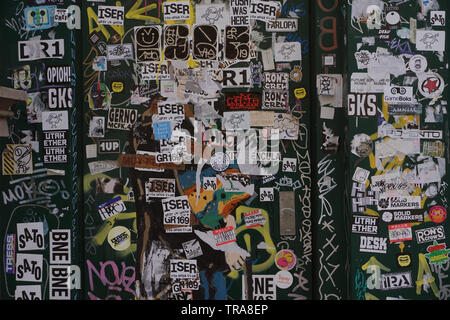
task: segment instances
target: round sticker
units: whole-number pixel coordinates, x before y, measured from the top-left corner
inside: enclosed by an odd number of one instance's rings
[[[393,218],[393,214],[390,212],[387,211],[383,213],[382,216],[382,220],[385,222],[391,222]]]
[[[441,206],[437,205],[435,205],[429,210],[428,214],[432,222],[433,221],[435,223],[441,223],[446,219],[447,213],[445,208]]]
[[[121,226],[118,226],[113,228],[109,231],[107,239],[109,243],[114,250],[121,251],[126,250],[131,244],[131,234],[129,230],[125,227]]]
[[[417,73],[424,73],[427,68],[427,60],[424,56],[420,55],[414,55],[409,61],[409,67],[412,72]]]
[[[442,94],[444,87],[444,80],[440,75],[436,73],[430,72],[431,73],[421,74],[418,78],[418,88],[420,93],[426,98],[432,99]]]
[[[210,164],[212,168],[216,171],[220,172],[225,170],[229,167],[230,163],[230,160],[227,154],[222,152],[216,152],[211,156],[210,160]]]
[[[292,285],[293,281],[293,276],[289,271],[285,270],[280,270],[275,276],[275,283],[278,288],[285,289],[289,288]]]
[[[301,67],[297,65],[298,66],[294,66],[293,70],[290,73],[290,77],[292,81],[296,82],[300,82],[302,79],[302,71]]]
[[[394,11],[390,11],[390,12],[386,14],[386,22],[390,25],[397,25],[400,21],[400,16],[398,12]]]
[[[281,250],[276,254],[275,258],[275,262],[277,267],[282,270],[289,270],[293,268],[295,266],[296,262],[296,257],[293,251],[289,250]]]
[[[298,88],[294,90],[294,94],[296,98],[301,99],[303,99],[306,95],[306,89],[304,88]]]

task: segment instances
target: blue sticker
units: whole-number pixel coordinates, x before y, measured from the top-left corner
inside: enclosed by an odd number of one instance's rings
[[[24,10],[26,26],[28,30],[32,31],[33,30],[39,30],[48,29],[54,26],[55,24],[54,18],[55,14],[56,6],[39,6],[35,7],[29,7]]]
[[[154,122],[153,125],[153,131],[155,139],[156,140],[161,140],[170,139],[171,137],[171,125],[170,121],[162,121],[160,122]]]

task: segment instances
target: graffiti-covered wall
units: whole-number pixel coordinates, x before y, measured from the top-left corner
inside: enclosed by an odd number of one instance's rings
[[[80,55],[77,49],[78,38],[81,26],[79,0],[17,0],[13,1],[2,1],[0,5],[1,45],[0,86],[25,92],[25,101],[13,105],[7,118],[6,134],[0,138],[0,147],[2,155],[2,168],[0,198],[1,265],[0,298],[4,300],[76,299],[81,297],[81,257],[78,251],[80,246],[81,196],[79,148],[80,144],[80,123],[79,92],[81,84],[78,80]]]
[[[445,1],[385,1],[353,0],[347,11],[348,69],[349,162],[348,189],[351,236],[351,299],[448,299],[448,253],[446,235],[450,231],[447,217],[448,199],[448,119],[447,115],[448,47],[445,18],[449,3]]]
[[[108,1],[88,1],[82,12],[83,42],[83,96],[85,152],[84,179],[84,199],[85,281],[88,299],[108,298],[127,299],[295,299],[311,298],[312,247],[311,228],[311,157],[309,149],[309,56],[309,6],[307,1],[142,1],[122,2]]]

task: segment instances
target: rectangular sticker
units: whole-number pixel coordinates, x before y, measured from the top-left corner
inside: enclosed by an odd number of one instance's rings
[[[106,51],[107,60],[111,61],[118,60],[132,60],[133,58],[133,45],[129,43],[125,43],[123,44],[119,44],[107,45],[107,53]]]
[[[175,21],[186,20],[190,19],[191,14],[190,11],[190,5],[189,1],[167,1],[163,3],[163,9],[164,21]]]
[[[298,30],[298,19],[283,18],[279,18],[272,22],[266,22],[266,31],[269,32],[294,32]]]
[[[284,62],[301,61],[302,59],[302,50],[300,42],[277,42],[273,44],[274,52],[274,58],[276,62]]]
[[[44,131],[43,133],[44,137],[43,142],[43,151],[44,163],[67,163],[68,159],[67,155],[68,156],[67,152],[68,148],[67,131]]]
[[[384,100],[386,103],[393,104],[412,104],[416,103],[416,101],[414,97],[413,87],[407,86],[388,86],[384,88]]]
[[[246,228],[252,228],[260,226],[262,226],[266,223],[266,219],[261,209],[255,209],[257,210],[247,211],[249,212],[244,212],[244,218],[246,226]]]
[[[359,251],[362,252],[378,253],[385,254],[387,251],[387,238],[371,236],[360,236],[360,244]]]
[[[352,233],[373,234],[377,234],[378,232],[378,217],[364,216],[357,215],[353,215]]]
[[[98,6],[97,15],[98,13],[98,24],[101,25],[123,25],[124,23],[124,7],[120,6]]]
[[[412,235],[411,224],[409,223],[404,223],[402,224],[392,225],[388,225],[388,230],[390,243],[408,241],[408,240],[412,240]]]
[[[445,239],[445,231],[443,226],[435,226],[437,227],[432,227],[416,230],[415,233],[417,243],[419,244],[436,241]]]
[[[7,144],[6,149],[2,154],[2,175],[27,175],[33,173],[33,167],[32,146],[29,144]]]
[[[375,94],[348,94],[348,116],[365,117],[376,117],[378,108],[378,96]]]
[[[233,226],[229,226],[223,228],[214,230],[212,231],[214,239],[216,246],[218,246],[233,242],[236,242],[236,237],[235,230]]]
[[[64,56],[64,39],[56,39],[52,40],[38,40],[18,41],[18,61],[30,61],[42,59],[62,59]]]
[[[276,20],[277,16],[277,11],[281,10],[281,5],[279,2],[271,1],[267,1],[251,0],[250,4],[249,13],[251,19],[253,19],[268,22],[272,22]]]
[[[120,140],[116,139],[110,139],[108,140],[100,140],[98,144],[98,153],[101,154],[113,154],[120,153]]]
[[[27,251],[40,250],[44,250],[45,246],[44,239],[44,228],[42,222],[37,222],[33,223],[17,223],[17,231],[18,247],[18,251]]]
[[[381,196],[378,202],[378,209],[383,211],[388,210],[401,209],[405,210],[410,209],[421,209],[421,196],[403,196],[393,197],[385,196]]]
[[[70,288],[71,284],[70,273],[70,266],[49,265],[49,270],[49,300],[70,300]]]
[[[130,130],[133,124],[137,121],[138,115],[138,111],[134,109],[116,108],[110,108],[108,112],[108,116],[107,127],[109,129],[126,130],[126,131]]]
[[[115,198],[114,198],[105,203],[98,206],[98,208],[97,208],[101,218],[103,221],[112,217],[113,216],[125,211],[126,207],[122,200],[120,196]]]
[[[252,275],[252,286],[253,290],[252,294],[253,300],[276,300],[277,295],[276,294],[277,292],[276,279],[274,275]],[[246,277],[242,277],[242,298],[246,297]]]
[[[151,202],[151,198],[164,198],[175,197],[176,183],[175,179],[150,178],[149,178],[148,182],[145,183],[146,199],[147,202]]]
[[[50,264],[71,264],[71,229],[54,229],[50,231]]]
[[[406,272],[402,273],[398,273],[382,274],[381,277],[380,281],[381,285],[381,290],[394,290],[413,287],[413,283],[411,275],[411,272]]]
[[[203,254],[200,243],[198,239],[194,239],[183,243],[182,245],[187,259],[193,259],[202,255],[204,255]]]
[[[250,24],[249,8],[250,4],[250,0],[231,0],[230,3],[231,16],[230,17],[230,22],[232,26],[245,26]]]
[[[197,260],[179,259],[170,259],[170,278],[173,279],[190,279],[195,280],[199,275],[198,276]]]
[[[5,274],[14,274],[16,269],[16,253],[15,249],[16,245],[16,235],[14,234],[8,234],[6,235],[5,244],[5,261],[4,268]]]
[[[419,28],[416,32],[416,50],[421,51],[432,51],[445,52],[445,43],[446,31],[424,30],[420,30]]]
[[[225,92],[225,106],[226,110],[232,111],[239,110],[257,110],[261,109],[261,94],[257,93],[247,92],[234,93],[236,92]]]
[[[164,225],[168,225],[189,226],[190,224],[190,218],[191,208],[187,196],[180,196],[178,197],[174,197],[162,199],[161,203],[163,208],[164,218]]]
[[[31,301],[36,300],[42,300],[41,285],[26,285],[22,286],[20,285],[15,287],[15,300],[27,300]]]
[[[161,26],[141,26],[139,27],[135,27],[134,32],[135,39],[136,57],[136,62],[155,62],[161,60]]]
[[[35,282],[42,282],[43,278],[43,254],[31,254],[17,253],[16,270],[16,281]]]

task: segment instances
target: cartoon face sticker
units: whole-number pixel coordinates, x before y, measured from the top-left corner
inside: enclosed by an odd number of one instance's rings
[[[91,88],[89,95],[89,102],[90,108],[95,110],[102,109],[108,109],[110,106],[111,99],[111,95],[109,90],[105,84],[100,82],[96,82]]]

